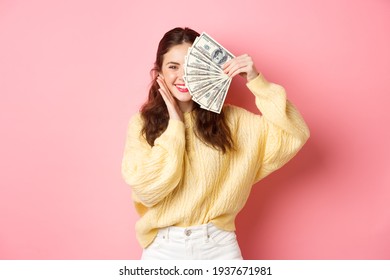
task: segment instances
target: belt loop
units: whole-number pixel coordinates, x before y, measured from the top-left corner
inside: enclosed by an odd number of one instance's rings
[[[166,240],[168,243],[169,237],[170,227],[167,227],[166,232]]]
[[[204,241],[205,243],[209,242],[209,232],[208,227],[209,229],[209,224],[206,224],[203,228]]]
[[[168,242],[169,236],[169,227],[167,227],[160,230],[161,234],[162,232],[162,237],[164,240],[164,241]]]

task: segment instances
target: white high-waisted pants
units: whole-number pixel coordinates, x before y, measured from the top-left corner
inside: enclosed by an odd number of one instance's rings
[[[237,241],[235,232],[224,231],[219,229],[211,223],[205,225],[186,227],[169,227],[160,229],[154,241],[146,248],[143,251],[141,259],[144,260],[216,260],[222,259],[229,260],[241,260],[242,258],[240,249]]]

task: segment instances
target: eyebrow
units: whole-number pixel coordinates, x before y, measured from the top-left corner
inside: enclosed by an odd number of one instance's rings
[[[180,65],[180,63],[176,62],[171,62],[173,61],[165,63],[168,64],[166,65],[171,64]]]

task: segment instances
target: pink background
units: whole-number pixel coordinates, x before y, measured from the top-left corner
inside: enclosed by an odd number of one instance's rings
[[[158,42],[167,30],[177,26],[187,26],[210,34],[234,54],[248,53],[253,57],[259,70],[270,80],[283,85],[287,90],[289,98],[297,105],[311,129],[312,136],[306,146],[290,163],[255,186],[247,205],[237,218],[237,232],[244,258],[251,259],[390,259],[390,114],[388,109],[390,100],[390,2],[386,0],[341,0],[313,1],[309,0],[193,1],[107,1],[85,0],[56,1],[42,0],[32,1],[2,0],[0,7],[0,259],[138,259],[141,251],[133,232],[137,217],[130,198],[130,190],[121,177],[120,168],[128,119],[146,99],[150,71]],[[239,76],[234,81],[227,101],[255,112],[254,99]]]

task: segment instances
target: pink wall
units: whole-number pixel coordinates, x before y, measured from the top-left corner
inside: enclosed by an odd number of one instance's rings
[[[330,0],[324,1],[290,0],[213,1],[106,1],[84,0],[58,1],[40,0],[34,1],[2,0],[0,7],[0,259],[138,259],[141,251],[135,239],[133,227],[137,217],[130,200],[130,191],[121,178],[120,167],[128,119],[144,101],[157,43],[165,31],[176,26],[187,26],[209,33],[235,54],[249,53],[267,78],[285,87],[291,100],[298,106],[311,128],[312,136],[302,151],[286,166],[255,186],[247,205],[237,218],[237,230],[244,257],[248,259],[390,259],[390,136],[388,107],[390,100],[390,2],[386,0]],[[243,80],[236,78],[229,93],[228,101],[254,111],[254,97],[245,89]]]

